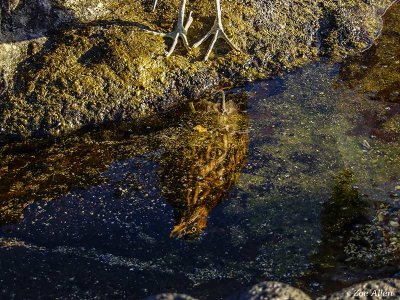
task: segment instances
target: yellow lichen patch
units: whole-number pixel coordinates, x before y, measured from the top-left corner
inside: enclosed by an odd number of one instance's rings
[[[383,126],[384,130],[388,132],[389,133],[393,133],[398,135],[400,139],[400,114],[397,114],[396,116],[388,120]]]
[[[150,94],[154,97],[162,93],[164,86],[159,80],[158,76],[167,72],[166,66],[160,63],[163,53],[162,39],[139,31],[133,28],[115,27],[105,29],[99,28],[89,28],[81,30],[73,30],[65,33],[61,40],[53,41],[53,45],[39,54],[38,59],[34,58],[29,64],[21,66],[20,70],[21,74],[16,83],[18,87],[16,94],[11,98],[11,103],[20,106],[19,119],[23,120],[28,118],[32,107],[36,109],[35,114],[47,116],[47,124],[51,127],[54,122],[61,123],[62,128],[68,121],[65,115],[72,114],[76,115],[77,120],[72,120],[84,123],[88,121],[97,123],[102,121],[102,115],[111,112],[120,106],[135,108],[141,101],[143,94]],[[110,97],[117,99],[112,103],[105,104]],[[86,120],[80,120],[83,115]]]
[[[204,133],[207,132],[207,128],[206,128],[201,125],[198,125],[193,128],[193,129],[198,132],[200,133]]]

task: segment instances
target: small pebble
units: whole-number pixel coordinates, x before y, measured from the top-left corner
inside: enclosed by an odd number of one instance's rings
[[[398,222],[396,221],[390,221],[390,226],[397,228],[400,226]]]

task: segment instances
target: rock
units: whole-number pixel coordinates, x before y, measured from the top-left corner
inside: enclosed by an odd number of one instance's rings
[[[382,24],[381,16],[392,0],[351,1],[249,0],[223,1],[225,27],[232,39],[241,48],[241,53],[232,52],[221,41],[209,62],[202,62],[206,48],[187,54],[185,49],[180,49],[170,58],[165,57],[166,43],[162,38],[143,32],[143,27],[166,32],[170,31],[176,19],[178,1],[164,1],[155,13],[150,12],[149,1],[113,0],[36,0],[21,2],[11,17],[12,24],[0,38],[0,71],[6,70],[8,81],[8,91],[0,103],[0,141],[62,135],[84,127],[101,124],[110,121],[133,121],[171,109],[197,97],[213,87],[262,78],[282,70],[287,70],[305,63],[321,54],[342,56],[362,50],[369,46],[380,31]],[[191,43],[199,39],[213,25],[214,1],[193,1],[188,8],[194,11],[195,20],[188,35]]]
[[[376,280],[354,285],[354,286],[347,288],[333,294],[325,296],[318,298],[318,300],[350,300],[357,299],[361,300],[378,299],[400,299],[400,279],[383,279],[381,280]]]
[[[283,283],[277,282],[264,282],[258,284],[254,286],[249,290],[238,297],[237,299],[242,300],[267,300],[271,299],[282,300],[307,300],[311,299],[309,296],[300,290]]]
[[[390,53],[394,53],[398,52],[399,38],[396,34],[393,38],[385,40],[385,42],[378,47],[372,47],[371,51],[366,51],[361,55],[348,60],[342,69],[341,74],[347,85],[354,87],[359,91],[366,94],[370,93],[374,95],[374,100],[396,103],[400,103],[400,92],[399,88],[400,76],[400,70],[399,61],[394,60],[395,63],[384,63],[386,57],[391,57]],[[382,35],[389,34],[394,30],[398,30],[400,14],[400,3],[397,1],[384,19],[385,25],[382,31]],[[392,120],[387,122],[381,126],[387,131],[386,135],[391,136],[391,141],[396,139],[395,129],[399,121]],[[370,58],[373,52],[375,59],[383,62],[378,65],[365,58]],[[379,139],[383,134],[375,131],[374,136]]]
[[[317,300],[350,300],[357,299],[361,300],[374,299],[399,299],[400,295],[400,279],[388,279],[376,280],[358,284],[335,293],[317,298]],[[268,299],[284,300],[289,299],[294,300],[311,299],[309,296],[300,290],[283,283],[277,282],[263,282],[254,286],[246,292],[238,296],[236,296],[227,299],[244,300],[270,300]],[[159,295],[146,298],[146,300],[196,300],[189,296],[181,294],[161,294]]]
[[[144,300],[196,300],[196,299],[186,295],[182,294],[168,293],[164,293],[166,294],[162,294],[154,296],[149,297]]]

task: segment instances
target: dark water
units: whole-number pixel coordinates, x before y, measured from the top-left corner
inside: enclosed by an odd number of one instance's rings
[[[0,175],[1,226],[0,231],[0,298],[11,299],[61,298],[66,299],[137,299],[163,292],[187,293],[200,299],[224,299],[264,280],[277,280],[300,287],[311,295],[320,295],[368,279],[399,276],[400,248],[399,222],[400,216],[400,122],[399,81],[400,54],[399,5],[394,5],[386,21],[388,25],[377,45],[361,55],[340,65],[321,62],[309,65],[284,77],[255,83],[228,91],[226,113],[222,114],[220,94],[195,104],[196,113],[185,111],[177,115],[153,120],[143,128],[132,128],[128,125],[81,133],[55,142],[4,146],[1,150]]]

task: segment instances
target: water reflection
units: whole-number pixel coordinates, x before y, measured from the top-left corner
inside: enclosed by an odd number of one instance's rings
[[[1,297],[8,299],[13,292],[19,298],[38,298],[44,293],[60,299],[74,291],[75,298],[111,297],[137,299],[163,292],[187,293],[199,299],[222,299],[263,280],[274,280],[296,285],[317,296],[366,279],[393,276],[398,272],[400,253],[399,231],[400,213],[400,129],[398,103],[377,99],[373,94],[357,88],[364,81],[344,77],[345,68],[327,63],[314,63],[282,78],[251,84],[232,90],[227,98],[239,104],[237,108],[227,103],[227,114],[222,114],[220,98],[194,104],[196,112],[184,111],[179,115],[150,122],[140,129],[128,126],[75,135],[52,144],[7,146],[1,149],[0,172],[1,219],[4,225],[0,227],[0,271]],[[247,114],[243,109],[248,99]]]
[[[358,224],[362,223],[362,218],[366,212],[366,203],[362,199],[360,193],[355,186],[354,175],[350,170],[344,170],[336,179],[336,183],[333,189],[332,197],[324,204],[321,214],[321,223],[323,230],[322,238],[328,241],[334,240],[331,237],[341,235],[352,226],[352,224],[358,223]]]
[[[249,141],[247,123],[247,115],[240,112],[238,105],[231,101],[227,101],[224,113],[221,106],[205,100],[195,104],[196,115],[195,120],[191,120],[190,124],[194,125],[193,130],[182,136],[173,149],[169,149],[162,155],[160,177],[163,195],[174,209],[175,219],[175,225],[171,233],[171,237],[187,239],[197,239],[206,227],[208,215],[224,198],[238,179],[245,164]]]
[[[67,138],[57,143],[48,142],[34,143],[25,143],[2,147],[1,151],[0,170],[0,197],[2,201],[0,205],[0,224],[4,225],[12,223],[20,219],[26,206],[38,200],[51,200],[57,198],[73,189],[82,188],[104,182],[105,178],[101,175],[113,161],[142,154],[152,148],[148,137],[130,135],[123,132],[105,130],[101,133],[94,132]],[[137,148],[136,143],[141,143],[143,147]]]
[[[154,131],[144,135],[137,135],[134,130],[126,131],[126,127],[115,130],[105,130],[101,132],[90,132],[80,137],[71,137],[60,143],[39,145],[24,143],[3,149],[4,160],[2,160],[0,170],[0,196],[2,200],[0,221],[2,225],[13,223],[22,217],[23,209],[29,204],[38,200],[52,200],[75,189],[103,183],[107,180],[102,174],[113,162],[139,156],[163,148],[163,155],[157,160],[160,166],[159,172],[163,195],[174,209],[176,224],[170,235],[177,238],[193,239],[199,237],[205,228],[209,214],[224,198],[237,180],[245,163],[248,146],[248,115],[241,112],[240,105],[231,100],[226,103],[225,113],[222,111],[221,102],[217,103],[207,100],[203,100],[194,104],[196,112],[184,112],[180,117],[180,129],[172,126],[168,139],[174,139],[174,143],[169,142],[162,131]],[[121,186],[116,193],[125,194],[124,190]],[[241,98],[236,96],[235,102]],[[136,185],[130,181],[130,186]],[[134,176],[125,180],[131,180]]]
[[[366,195],[361,195],[353,174],[350,170],[345,170],[337,178],[333,193],[330,199],[324,204],[324,208],[321,213],[322,235],[323,248],[320,258],[326,261],[322,265],[329,265],[326,259],[331,260],[331,265],[336,264],[332,261],[332,257],[339,257],[339,264],[345,262],[348,264],[361,269],[366,273],[376,274],[379,268],[385,267],[384,272],[389,276],[391,272],[396,271],[400,257],[399,252],[400,248],[395,237],[397,231],[387,225],[387,221],[396,215],[384,210],[390,207],[379,201],[366,199]],[[382,217],[386,214],[386,218]]]

